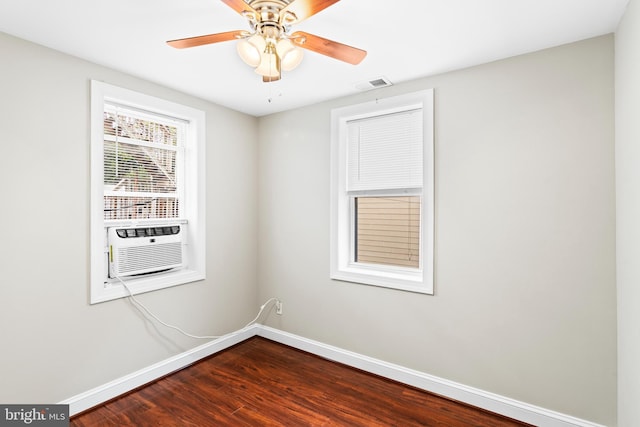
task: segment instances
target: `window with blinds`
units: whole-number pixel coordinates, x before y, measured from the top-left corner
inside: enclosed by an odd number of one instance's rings
[[[104,220],[176,219],[181,217],[180,204],[180,192],[181,178],[179,174],[184,124],[178,120],[174,120],[112,105],[106,103],[104,113]]]
[[[406,94],[339,108],[332,110],[331,166],[330,273],[332,279],[386,287],[429,294],[433,294],[434,208],[433,104],[433,89]]]
[[[137,294],[198,281],[205,278],[206,252],[206,190],[205,159],[206,143],[205,112],[189,106],[94,80],[91,84],[90,140],[91,156],[90,299],[91,305]],[[112,230],[116,228],[161,227],[169,225],[179,227],[182,264],[178,267],[146,272],[121,278],[110,275],[114,264],[114,243]],[[164,245],[154,237],[149,239],[138,236],[137,246]],[[136,261],[142,259],[142,251],[137,251]]]
[[[423,147],[422,110],[414,109],[354,120],[347,122],[347,192],[354,200],[352,204],[354,211],[354,261],[414,268],[420,268],[420,223],[421,199],[420,194],[423,183]],[[381,193],[386,196],[374,196]],[[416,195],[404,196],[408,193]]]

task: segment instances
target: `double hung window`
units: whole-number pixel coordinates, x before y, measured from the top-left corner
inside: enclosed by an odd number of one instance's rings
[[[433,294],[433,224],[434,220],[433,173],[433,94],[431,90],[333,110],[332,117],[331,276],[335,279]]]
[[[150,291],[203,279],[205,258],[204,173],[204,112],[192,108],[121,88],[94,81],[92,85],[91,140],[91,303],[101,302],[135,293]],[[120,234],[127,237],[126,244],[135,245],[126,249],[127,258],[119,268],[114,268],[114,246],[110,240]],[[156,247],[146,246],[168,240],[167,235],[180,235],[179,239],[171,238],[171,244]],[[120,277],[127,270],[144,272]]]

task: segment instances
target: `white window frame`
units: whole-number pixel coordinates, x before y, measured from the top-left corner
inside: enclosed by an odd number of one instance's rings
[[[108,251],[107,234],[107,227],[113,227],[165,225],[170,221],[164,220],[132,220],[104,221],[104,110],[105,103],[113,103],[139,110],[184,121],[187,127],[184,151],[185,167],[183,175],[185,181],[184,194],[179,194],[184,205],[181,218],[170,223],[180,223],[185,234],[183,238],[183,255],[186,265],[182,269],[142,276],[122,278],[133,295],[205,279],[205,241],[206,237],[205,226],[205,113],[197,109],[98,81],[91,81],[91,177],[90,284],[90,303],[94,304],[128,296],[130,292],[116,279],[109,279],[107,256]]]
[[[330,275],[331,279],[427,294],[434,294],[434,222],[435,211],[434,204],[434,125],[433,88],[412,93],[334,109],[331,114],[331,172],[330,229]],[[423,116],[423,184],[421,189],[406,189],[390,192],[379,192],[375,195],[383,196],[388,195],[403,196],[420,195],[422,199],[421,206],[420,269],[360,263],[354,261],[353,237],[354,233],[354,223],[353,194],[347,194],[347,166],[348,162],[347,125],[349,121],[412,110],[417,108],[421,109]]]

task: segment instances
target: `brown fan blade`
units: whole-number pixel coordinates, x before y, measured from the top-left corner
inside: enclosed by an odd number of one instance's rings
[[[237,30],[227,32],[186,38],[167,41],[167,44],[175,48],[181,49],[227,41],[244,37],[247,34],[246,31]]]
[[[224,3],[236,11],[237,13],[242,14],[245,12],[251,12],[257,15],[255,10],[243,0],[220,0]]]
[[[283,23],[288,25],[302,21],[332,5],[338,2],[340,0],[293,0],[290,4],[281,10],[280,16],[285,17],[286,21]]]
[[[291,34],[291,40],[297,45],[305,49],[313,51],[354,65],[359,64],[365,57],[367,52],[363,50],[343,44],[304,32],[299,31]]]

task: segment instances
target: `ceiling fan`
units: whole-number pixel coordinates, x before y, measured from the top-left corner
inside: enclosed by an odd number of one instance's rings
[[[265,82],[278,81],[281,77],[281,72],[293,70],[302,60],[303,54],[302,48],[318,53],[355,65],[360,63],[366,55],[366,51],[301,31],[290,33],[291,26],[300,22],[338,2],[340,0],[220,0],[246,18],[251,29],[250,31],[238,30],[167,41],[168,45],[180,49],[233,40],[238,40],[237,49],[239,55],[245,63],[255,68],[256,73],[260,74]]]

